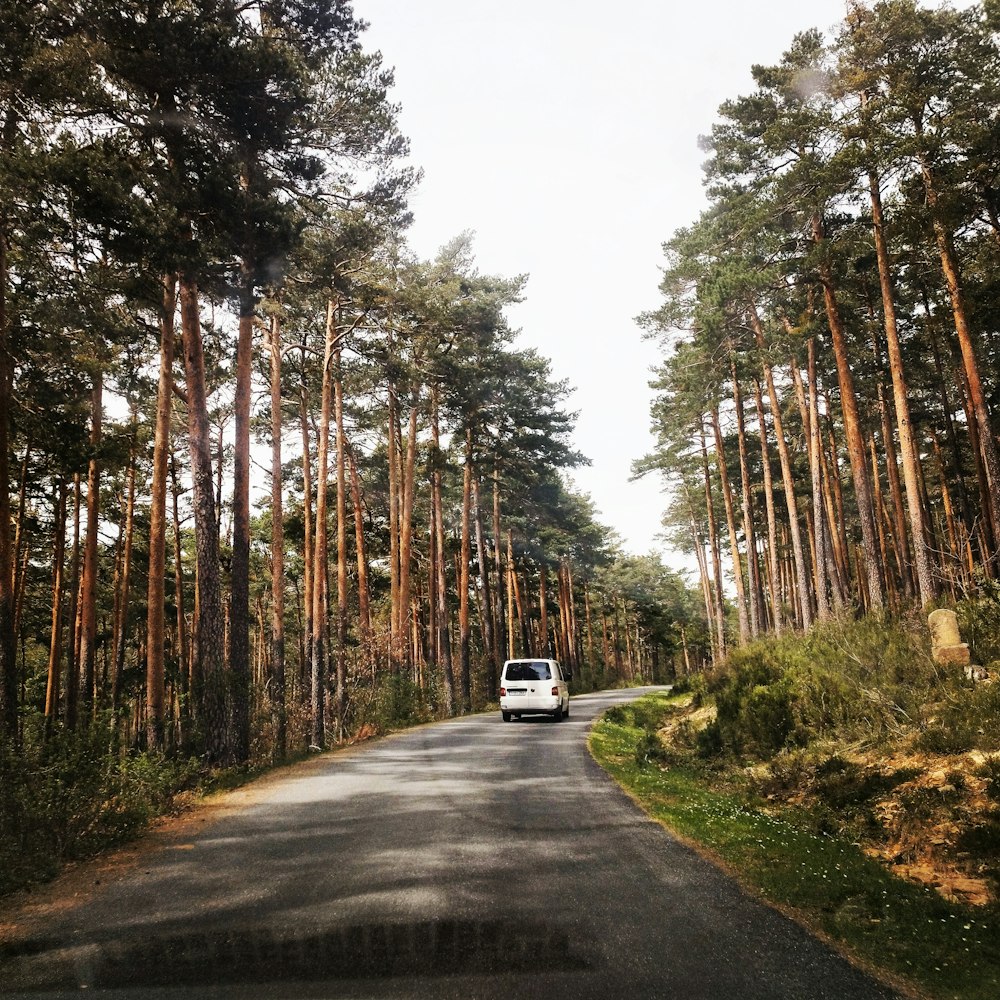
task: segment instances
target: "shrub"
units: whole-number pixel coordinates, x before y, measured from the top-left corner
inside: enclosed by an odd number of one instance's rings
[[[959,602],[956,608],[960,631],[964,640],[969,643],[974,662],[987,664],[1000,659],[1000,581],[981,581],[976,595]]]
[[[375,699],[374,721],[379,731],[386,732],[411,726],[428,721],[434,716],[422,689],[408,677],[400,674],[386,676],[380,680]]]
[[[770,655],[765,644],[759,643],[731,656],[729,662],[731,670],[713,683],[718,717],[699,741],[699,748],[703,754],[710,755],[714,746],[740,754],[748,754],[766,759],[772,756],[787,743],[794,727],[792,679]]]
[[[932,752],[948,754],[962,753],[973,749],[990,750],[1000,750],[1000,683],[977,685],[971,689],[961,687],[956,680],[953,697],[939,710],[938,718],[920,734],[917,743],[919,748]]]
[[[50,876],[64,860],[84,858],[133,835],[153,817],[167,810],[176,792],[192,783],[200,768],[196,760],[172,760],[153,752],[136,753],[120,748],[116,734],[107,720],[98,720],[77,732],[59,731],[46,740],[28,738],[23,748],[0,747],[0,893]]]
[[[1000,810],[993,810],[985,815],[980,822],[966,829],[958,839],[958,847],[973,854],[993,858],[1000,857]]]
[[[994,801],[1000,803],[1000,758],[989,758],[975,773],[979,776],[987,779],[987,784],[985,790],[988,797]]]

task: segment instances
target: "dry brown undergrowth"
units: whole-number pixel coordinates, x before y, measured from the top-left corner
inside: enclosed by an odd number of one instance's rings
[[[763,795],[767,812],[778,813],[793,809],[810,815],[824,807],[817,789],[817,766],[834,755],[856,768],[864,777],[887,777],[902,771],[915,774],[867,802],[869,822],[845,820],[839,832],[850,837],[859,847],[901,878],[933,888],[946,899],[981,907],[999,899],[1000,875],[995,859],[962,848],[962,836],[989,814],[993,805],[987,793],[988,779],[980,774],[985,763],[1000,756],[976,751],[951,755],[926,753],[912,748],[912,737],[901,737],[894,748],[825,747],[793,752],[800,757],[790,766],[789,755],[780,755],[775,761],[749,766],[732,765],[723,772],[725,780]],[[714,719],[714,706],[686,706],[659,733],[665,745],[681,752],[690,752],[690,735]]]

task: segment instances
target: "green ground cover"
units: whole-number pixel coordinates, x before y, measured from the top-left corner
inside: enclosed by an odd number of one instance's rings
[[[930,996],[966,1000],[995,1000],[1000,994],[1000,914],[996,907],[974,907],[948,901],[932,890],[900,879],[844,837],[818,832],[811,824],[794,822],[794,813],[773,815],[751,794],[713,788],[712,771],[683,754],[676,755],[658,739],[657,732],[690,701],[690,696],[655,694],[609,711],[594,727],[589,743],[595,759],[660,823],[728,865],[744,885],[772,903],[793,911],[804,923],[826,935],[864,965]]]

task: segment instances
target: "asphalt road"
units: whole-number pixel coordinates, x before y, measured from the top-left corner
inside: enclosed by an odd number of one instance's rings
[[[370,745],[315,759],[234,795],[230,807],[192,817],[115,867],[101,867],[98,886],[85,868],[60,891],[58,884],[25,909],[0,950],[0,993],[6,995],[150,997],[681,998],[685,1000],[879,998],[892,996],[793,923],[745,895],[735,883],[649,821],[592,761],[585,746],[589,724],[609,705],[636,696],[634,690],[573,698],[570,718],[559,725],[543,718],[503,724],[498,713],[419,728]]]

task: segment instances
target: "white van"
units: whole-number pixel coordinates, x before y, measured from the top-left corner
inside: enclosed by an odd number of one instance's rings
[[[545,659],[526,658],[505,661],[500,682],[500,704],[502,719],[507,722],[526,714],[543,714],[551,716],[554,721],[560,721],[569,715],[569,698],[568,683],[572,675],[555,660]]]

